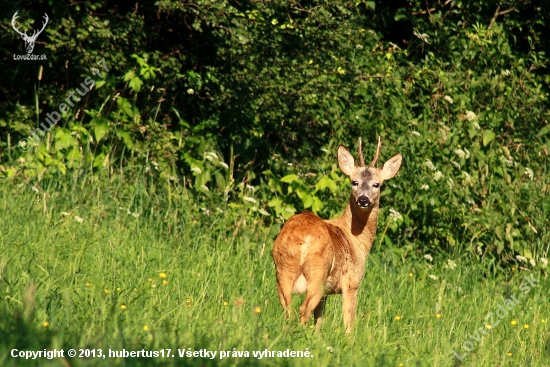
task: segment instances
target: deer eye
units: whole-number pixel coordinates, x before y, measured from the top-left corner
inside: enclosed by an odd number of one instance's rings
[[[354,186],[358,186],[358,182],[354,180],[353,182],[352,180],[352,185]]]
[[[379,183],[375,183],[374,182],[373,187],[378,188],[379,188],[380,184]]]

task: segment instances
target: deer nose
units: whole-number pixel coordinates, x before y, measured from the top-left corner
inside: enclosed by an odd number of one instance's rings
[[[363,195],[359,197],[357,201],[360,206],[362,207],[366,207],[370,205],[371,203],[368,197],[364,195]]]

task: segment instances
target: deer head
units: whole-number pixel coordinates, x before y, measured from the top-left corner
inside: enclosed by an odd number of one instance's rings
[[[380,168],[376,168],[376,164],[380,153],[381,142],[379,137],[377,149],[374,158],[369,167],[366,168],[362,152],[362,143],[360,138],[358,146],[359,160],[360,164],[356,165],[352,156],[345,147],[340,146],[338,150],[338,162],[341,169],[350,179],[352,184],[352,195],[353,201],[360,210],[368,210],[379,205],[380,188],[384,181],[393,177],[397,174],[400,168],[402,160],[401,154],[397,154],[391,158]]]
[[[18,11],[16,11],[12,18],[12,26],[16,32],[20,34],[23,39],[25,43],[25,47],[28,54],[32,53],[36,40],[38,36],[45,28],[47,24],[49,19],[46,12],[44,16],[45,20],[43,23],[42,29],[39,30],[41,31],[33,30],[33,35],[29,36],[24,32],[19,31],[16,25],[16,23],[17,15]]]

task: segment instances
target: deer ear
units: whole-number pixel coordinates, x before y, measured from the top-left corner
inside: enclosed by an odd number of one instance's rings
[[[338,161],[340,169],[346,174],[346,175],[351,176],[352,173],[355,166],[354,158],[344,146],[339,146],[338,151]]]
[[[392,178],[398,173],[401,166],[402,160],[402,156],[401,154],[397,154],[384,163],[381,174],[383,180],[391,179]]]

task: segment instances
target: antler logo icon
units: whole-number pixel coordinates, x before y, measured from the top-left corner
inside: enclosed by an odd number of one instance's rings
[[[33,30],[33,35],[29,36],[24,32],[19,31],[16,24],[17,15],[18,11],[16,11],[12,18],[12,26],[16,32],[20,34],[23,39],[25,43],[25,47],[28,54],[31,54],[33,51],[37,37],[40,35],[45,28],[47,24],[49,19],[46,12],[44,16],[45,21],[40,31]]]

